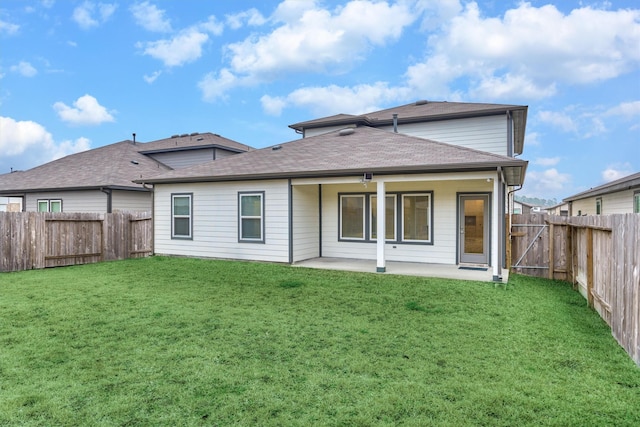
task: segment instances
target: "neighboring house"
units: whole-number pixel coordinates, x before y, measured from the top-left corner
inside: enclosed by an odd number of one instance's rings
[[[513,203],[513,213],[516,214],[524,214],[537,213],[541,211],[540,207],[521,201],[515,200]]]
[[[500,280],[505,253],[505,210],[508,187],[523,185],[527,162],[512,156],[522,153],[527,107],[505,105],[420,102],[362,116],[343,115],[292,125],[305,138],[136,181],[154,186],[154,251],[159,254],[269,261],[291,263],[318,257],[358,258],[377,261],[377,271],[385,271],[386,261],[406,261],[424,263],[490,265],[495,280]]]
[[[569,216],[569,204],[567,203],[562,202],[552,206],[544,208],[547,213],[551,215],[565,216]]]
[[[569,204],[570,215],[574,216],[608,214],[633,213],[640,213],[640,172],[628,176],[591,189],[566,198],[562,201]]]
[[[21,209],[21,200],[18,198],[0,197],[0,212],[19,212]]]
[[[0,196],[21,197],[23,211],[68,212],[111,212],[120,210],[149,211],[152,206],[152,193],[149,187],[134,183],[134,179],[142,179],[178,168],[197,164],[250,150],[246,146],[211,133],[195,134],[180,135],[147,143],[142,143],[129,140],[70,155],[28,170],[0,175]]]

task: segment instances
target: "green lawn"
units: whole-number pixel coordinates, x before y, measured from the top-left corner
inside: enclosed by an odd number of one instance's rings
[[[315,270],[268,264],[156,257],[83,266],[0,274],[0,425],[85,426],[165,425],[378,426],[454,426],[475,425],[498,426],[548,425],[567,426],[640,426],[640,370],[617,344],[606,325],[566,283],[512,275],[507,289],[489,283]]]

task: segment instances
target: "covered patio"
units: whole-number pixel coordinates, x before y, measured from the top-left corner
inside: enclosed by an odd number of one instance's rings
[[[380,274],[389,274],[441,278],[476,281],[491,282],[495,283],[492,268],[482,267],[442,264],[387,261],[385,272]],[[376,271],[376,260],[370,260],[343,258],[320,257],[296,262],[292,266],[320,269],[336,270],[371,273]],[[497,283],[507,283],[509,271],[506,269],[502,269],[502,281]]]

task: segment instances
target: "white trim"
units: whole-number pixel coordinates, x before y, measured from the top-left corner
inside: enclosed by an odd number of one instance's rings
[[[381,180],[376,184],[377,190],[376,200],[377,204],[377,231],[376,229],[377,236],[383,238],[377,238],[377,265],[376,272],[384,272],[386,268],[385,248],[386,236],[386,232],[385,228],[386,222],[386,203],[385,182]]]

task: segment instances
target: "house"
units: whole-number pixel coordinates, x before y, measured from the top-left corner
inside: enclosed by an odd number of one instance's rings
[[[522,214],[539,213],[541,210],[539,206],[536,206],[522,201],[514,200],[513,205],[513,213],[516,214]]]
[[[134,183],[133,179],[142,179],[178,168],[190,166],[250,150],[247,146],[211,133],[191,133],[145,143],[128,140],[67,156],[28,170],[0,175],[0,196],[21,198],[23,211],[68,212],[110,212],[119,210],[150,211],[152,204],[152,193],[149,187]]]
[[[550,215],[567,216],[569,216],[569,204],[567,203],[562,202],[555,205],[551,206],[545,208],[546,213]]]
[[[527,107],[485,104],[420,102],[361,116],[340,115],[290,126],[305,137],[296,140],[135,181],[154,187],[154,250],[158,254],[268,261],[290,263],[321,257],[376,260],[376,271],[385,272],[387,261],[483,266],[492,269],[494,280],[501,280],[505,254],[505,210],[508,188],[523,185],[527,162],[512,156],[522,153]]]
[[[568,203],[571,217],[572,216],[610,214],[633,213],[640,213],[640,172],[622,178],[590,189],[572,196],[565,198],[563,202]]]

